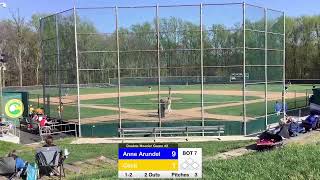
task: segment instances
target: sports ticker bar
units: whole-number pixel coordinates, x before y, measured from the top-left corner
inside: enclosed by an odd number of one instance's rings
[[[202,177],[202,148],[178,148],[178,144],[119,144],[118,155],[118,177],[127,179],[132,178],[198,178]]]

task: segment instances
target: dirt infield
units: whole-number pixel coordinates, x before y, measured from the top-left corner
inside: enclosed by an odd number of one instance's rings
[[[151,121],[158,122],[159,120],[157,110],[142,110],[125,108],[121,108],[121,118],[125,120],[130,120]],[[163,121],[196,120],[201,120],[202,108],[200,107],[193,108],[177,110],[174,109],[171,113],[166,113],[166,117],[161,120]],[[204,106],[203,110],[203,115],[206,119],[215,119],[227,121],[243,121],[243,116],[236,116],[216,114],[210,114],[204,111],[204,110],[218,108],[242,105],[242,101],[239,102],[232,102],[221,104],[216,105]],[[98,123],[118,120],[120,115],[112,115],[95,117],[87,118],[81,118],[81,124]],[[94,94],[80,95],[80,100],[88,100],[110,98],[114,98],[118,97],[118,93],[102,93],[100,94]],[[210,95],[223,95],[238,96],[242,96],[243,91],[225,90],[205,90],[203,94]],[[262,99],[250,100],[246,101],[246,104],[261,102],[265,102],[265,93],[261,91],[246,91],[246,96],[254,96],[259,97]],[[112,106],[104,105],[82,104],[81,103],[81,107],[111,110],[118,111],[120,108]],[[159,93],[156,91],[149,92],[148,90],[144,92],[124,92],[120,94],[120,97],[149,95],[153,94],[155,95]],[[73,95],[63,97],[62,102],[65,104],[75,105],[77,101],[77,96]],[[268,92],[267,97],[269,101],[282,99],[281,93],[277,92]],[[187,90],[185,91],[172,91],[172,94],[200,94],[200,90]],[[293,98],[303,97],[306,95],[303,93],[297,93],[295,94],[290,92],[285,95],[287,99]],[[59,101],[58,97],[52,97],[51,100],[52,104],[57,104]],[[168,91],[160,91],[160,94],[168,94]],[[248,121],[255,119],[250,117],[246,117]],[[77,119],[71,120],[72,121],[77,122]]]

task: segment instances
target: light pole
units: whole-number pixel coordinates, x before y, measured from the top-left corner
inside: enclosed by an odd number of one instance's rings
[[[4,77],[2,76],[4,76],[4,72],[6,69],[5,65],[7,60],[6,56],[5,54],[1,54],[0,59],[0,88],[1,104],[1,118],[4,118],[4,112],[3,97],[3,85],[4,85],[3,81]]]
[[[4,63],[5,59],[5,55],[3,54],[1,54],[0,59],[0,89],[1,93],[0,91],[1,101],[1,118],[5,117],[4,116],[3,109],[4,108],[3,105],[3,99],[2,84],[2,72],[5,68]],[[0,3],[0,7],[5,8],[7,7],[7,4],[5,3]],[[0,53],[2,53],[1,51]]]
[[[3,55],[1,51],[0,62],[0,88],[1,104],[1,118],[4,118],[4,114],[3,99],[3,81],[2,79],[3,71],[6,70],[5,65],[6,60],[5,55],[4,53]],[[5,8],[7,7],[7,4],[5,3],[0,3],[0,7]]]

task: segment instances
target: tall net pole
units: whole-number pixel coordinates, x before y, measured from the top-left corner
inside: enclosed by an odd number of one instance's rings
[[[267,16],[267,10],[268,9],[264,8],[264,20],[265,28],[264,26],[265,31],[264,34],[265,38],[264,45],[265,46],[264,51],[264,57],[265,63],[264,61],[265,67],[264,65],[265,75],[265,128],[267,128],[268,122],[268,106],[267,108],[268,102],[268,82],[267,84],[268,80],[267,68],[268,60],[268,41],[267,43],[268,37],[268,33]]]
[[[287,107],[285,99],[286,95],[286,91],[285,88],[286,90],[285,77],[285,57],[286,59],[285,52],[286,45],[285,43],[286,39],[284,38],[286,38],[285,33],[286,29],[285,28],[285,14],[283,11],[283,95],[282,99],[283,103],[283,116],[284,120],[286,116],[286,111]]]
[[[243,3],[243,36],[243,76],[242,74],[243,80],[243,127],[244,135],[247,135],[246,122],[246,75],[245,77],[246,69],[246,21],[245,23],[246,17],[246,5],[247,4]]]
[[[159,123],[159,127],[163,127],[162,126],[161,118],[162,112],[161,106],[164,106],[160,103],[163,103],[160,98],[161,98],[160,95],[161,87],[160,89],[161,81],[161,72],[160,55],[160,27],[159,10],[159,4],[157,4],[156,9],[156,18],[157,26],[156,24],[157,32],[157,58],[158,76],[158,113]],[[160,137],[161,135],[161,130],[160,132]]]
[[[121,109],[121,84],[120,63],[120,52],[119,35],[119,27],[118,12],[118,8],[116,5],[115,9],[116,31],[116,36],[117,54],[117,68],[118,86],[118,112],[119,124],[119,128],[122,128],[122,124]]]
[[[81,130],[81,116],[80,99],[80,88],[79,67],[78,50],[77,30],[77,19],[76,8],[75,4],[73,9],[74,21],[74,31],[75,47],[76,69],[77,87],[77,103],[78,119],[78,123],[79,137],[83,136],[82,135]]]
[[[55,19],[56,33],[56,46],[57,50],[56,48],[57,54],[57,65],[56,69],[58,85],[59,102],[58,109],[57,107],[59,117],[60,119],[62,118],[61,115],[61,101],[62,103],[61,98],[62,95],[61,90],[61,82],[60,67],[61,69],[60,64],[60,49],[59,34],[58,19],[58,15],[55,15]]]
[[[201,80],[201,121],[202,127],[204,127],[204,95],[204,86],[203,82],[204,78],[203,65],[203,5],[201,2],[200,7],[200,56]],[[202,130],[202,136],[204,136],[204,130]]]

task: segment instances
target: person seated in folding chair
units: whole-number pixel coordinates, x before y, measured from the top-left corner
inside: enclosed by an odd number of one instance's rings
[[[14,129],[14,125],[10,122],[6,121],[8,122],[4,122],[4,121],[1,117],[0,119],[0,137],[1,137],[5,134],[9,134],[9,131]]]
[[[3,135],[3,134],[7,134],[9,130],[8,126],[6,126],[8,125],[4,123],[2,118],[0,118],[0,137],[4,136]]]
[[[35,159],[36,157],[36,163],[38,164],[40,176],[59,176],[61,180],[63,176],[64,178],[65,176],[63,164],[65,159],[66,159],[67,155],[64,155],[61,149],[53,143],[53,138],[50,134],[45,140],[46,144],[41,148],[37,149]]]
[[[43,116],[39,116],[38,122],[39,121],[40,132],[41,130],[40,135],[43,133],[48,134],[52,132],[52,129],[47,119],[47,116],[46,115],[41,115]]]

